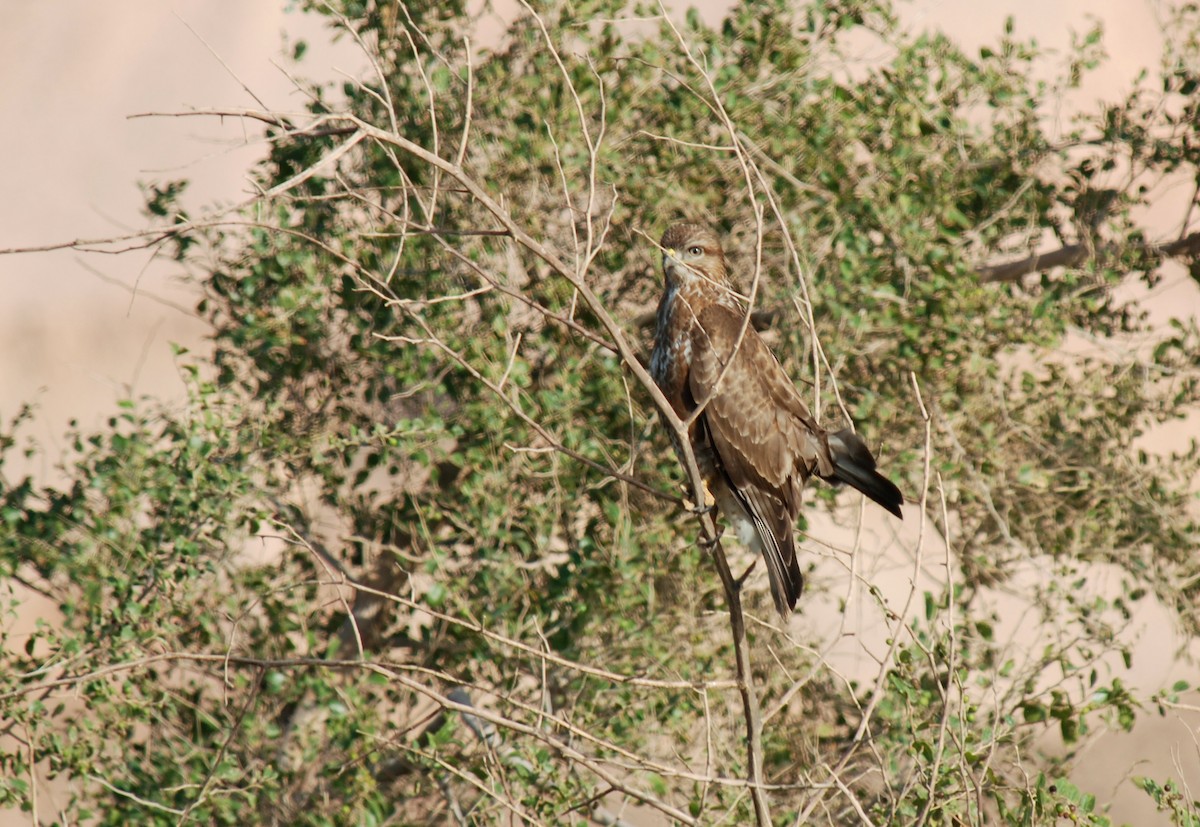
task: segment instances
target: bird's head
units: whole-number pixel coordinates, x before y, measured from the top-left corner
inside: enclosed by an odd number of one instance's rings
[[[705,225],[689,223],[679,223],[668,228],[661,239],[660,246],[662,250],[664,275],[668,286],[677,288],[700,283],[707,283],[716,287],[727,287],[727,270],[724,256],[719,240],[713,231]]]

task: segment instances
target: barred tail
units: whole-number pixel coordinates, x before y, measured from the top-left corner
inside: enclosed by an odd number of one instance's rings
[[[903,495],[896,485],[876,471],[876,461],[863,441],[848,428],[828,435],[827,439],[834,470],[832,476],[825,479],[831,482],[843,482],[858,490],[896,516],[902,519]]]

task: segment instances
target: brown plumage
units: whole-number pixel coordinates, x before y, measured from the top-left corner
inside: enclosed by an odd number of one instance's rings
[[[801,492],[808,477],[814,475],[831,482],[847,482],[900,518],[903,498],[898,488],[875,470],[875,461],[865,444],[849,429],[830,434],[817,424],[778,361],[750,324],[743,326],[747,311],[730,289],[725,259],[718,237],[706,226],[686,223],[671,226],[662,238],[665,289],[658,308],[656,336],[650,372],[679,417],[686,418],[703,405],[689,435],[700,469],[722,515],[734,527],[741,541],[764,556],[775,606],[785,618],[795,606],[804,582],[796,556],[793,526],[801,505]]]

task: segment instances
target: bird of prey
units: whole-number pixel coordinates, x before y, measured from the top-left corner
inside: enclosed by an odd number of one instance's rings
[[[775,607],[785,619],[794,608],[804,583],[796,554],[793,526],[800,509],[802,488],[810,476],[852,486],[900,518],[903,497],[898,487],[876,471],[876,461],[862,440],[849,429],[829,433],[818,425],[778,361],[746,318],[748,311],[730,288],[726,263],[719,239],[707,226],[683,222],[670,227],[661,238],[665,287],[657,312],[657,330],[650,365],[650,373],[681,420],[702,409],[690,427],[689,438],[702,475],[718,511],[735,530],[739,540],[764,557]]]

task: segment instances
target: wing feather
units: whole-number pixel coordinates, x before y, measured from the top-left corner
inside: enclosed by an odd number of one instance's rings
[[[779,363],[753,328],[748,326],[739,344],[743,317],[734,309],[713,303],[697,313],[697,322],[692,331],[692,365],[688,377],[690,394],[697,404],[705,404],[704,414],[717,451],[735,485],[755,484],[776,492],[795,517],[800,507],[799,494],[805,480],[812,472],[823,476],[832,472],[832,465],[822,433]]]
[[[796,557],[793,524],[800,507],[800,495],[806,477],[817,469],[832,471],[827,449],[806,407],[783,370],[751,326],[742,334],[742,317],[731,308],[713,303],[699,312],[692,333],[692,363],[688,378],[690,397],[704,407],[702,428],[718,461],[719,471],[753,523],[760,538],[775,605],[784,617],[793,609],[802,587],[802,577]]]

